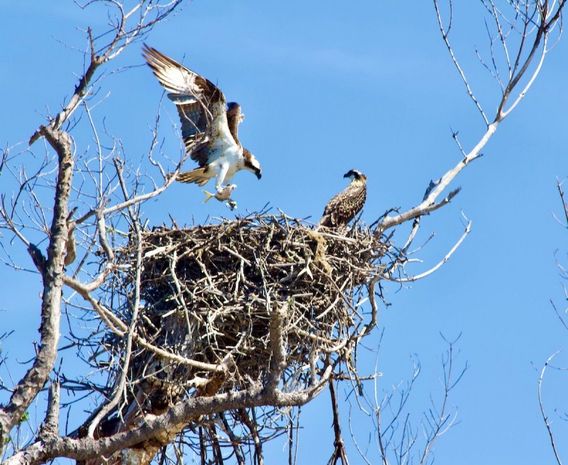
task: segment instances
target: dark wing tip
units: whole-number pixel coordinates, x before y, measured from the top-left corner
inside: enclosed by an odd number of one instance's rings
[[[142,48],[142,55],[144,59],[148,62],[149,62],[152,57],[154,57],[162,55],[158,50],[152,47],[145,43],[143,43]]]

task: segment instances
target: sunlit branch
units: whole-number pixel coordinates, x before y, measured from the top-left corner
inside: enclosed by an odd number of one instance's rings
[[[555,353],[548,357],[544,365],[541,370],[538,380],[538,390],[537,388],[539,407],[540,413],[547,432],[550,443],[557,465],[562,465],[561,457],[560,457],[556,441],[549,418],[546,413],[545,410],[542,392],[542,388],[546,371],[548,367],[552,361],[556,356],[559,352],[555,352]]]
[[[399,278],[389,277],[389,279],[395,282],[401,283],[414,282],[424,278],[434,273],[447,262],[460,246],[467,236],[471,231],[472,222],[469,220],[463,233],[458,240],[454,245],[443,258],[435,265],[426,271],[417,275],[406,277]]]

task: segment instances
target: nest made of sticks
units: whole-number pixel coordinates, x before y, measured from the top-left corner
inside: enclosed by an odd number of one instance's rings
[[[282,333],[285,337],[287,370],[283,382],[303,382],[318,355],[348,351],[346,342],[365,322],[357,303],[366,297],[366,285],[375,274],[387,247],[375,233],[366,228],[356,227],[348,230],[318,229],[283,215],[277,216],[259,215],[215,224],[184,229],[162,227],[142,232],[140,245],[134,234],[120,255],[121,269],[128,271],[118,275],[114,288],[125,289],[128,302],[124,308],[131,308],[136,286],[136,266],[141,267],[139,274],[139,296],[142,308],[139,318],[138,333],[152,344],[171,353],[202,363],[216,365],[231,358],[231,377],[222,380],[223,391],[261,380],[266,375],[271,357],[270,330],[271,311],[276,308],[284,308],[286,316]],[[147,389],[161,388],[176,386],[174,397],[195,386],[195,379],[207,378],[207,371],[163,357],[153,351],[138,347],[131,364],[131,379],[144,380]],[[142,257],[141,263],[137,263],[137,255]]]

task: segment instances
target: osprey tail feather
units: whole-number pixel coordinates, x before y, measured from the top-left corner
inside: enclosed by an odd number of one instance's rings
[[[207,167],[203,168],[197,168],[191,171],[187,172],[179,173],[176,178],[177,181],[187,183],[195,183],[201,186],[205,185],[211,177],[207,173]]]

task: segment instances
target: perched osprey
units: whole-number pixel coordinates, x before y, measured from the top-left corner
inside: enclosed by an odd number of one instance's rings
[[[323,215],[319,223],[320,226],[333,227],[340,227],[345,225],[355,217],[361,210],[366,200],[367,191],[366,188],[366,176],[358,170],[350,170],[343,176],[351,179],[350,185],[330,200],[324,210]]]
[[[168,96],[176,106],[180,117],[182,135],[187,153],[198,163],[199,167],[189,172],[180,173],[176,179],[182,182],[195,183],[201,186],[207,183],[211,178],[215,178],[216,191],[220,193],[237,171],[244,169],[253,172],[259,180],[262,174],[260,164],[250,151],[241,145],[238,138],[238,126],[244,120],[239,103],[231,102],[227,105],[225,97],[221,90],[210,81],[185,67],[151,47],[143,45],[143,56],[162,86],[168,91]]]

